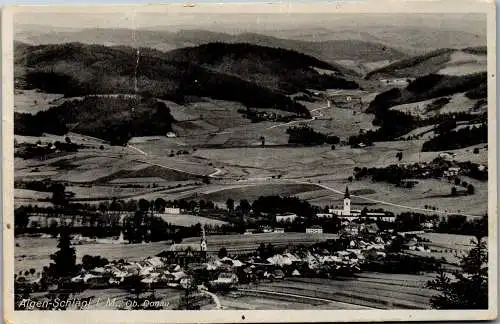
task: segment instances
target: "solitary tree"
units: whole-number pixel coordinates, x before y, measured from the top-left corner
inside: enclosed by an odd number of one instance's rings
[[[429,281],[426,285],[430,288],[438,290],[441,294],[431,297],[431,306],[436,309],[488,309],[488,282],[487,251],[486,242],[482,240],[481,234],[471,241],[475,245],[470,251],[468,255],[464,256],[461,261],[461,270],[450,274],[445,273],[443,269],[438,272],[438,276],[433,280]]]
[[[218,257],[221,259],[225,257],[227,257],[228,253],[226,248],[225,247],[221,247],[218,253]]]
[[[243,199],[239,201],[239,206],[243,214],[248,214],[250,212],[251,208],[251,206],[247,199]]]
[[[155,210],[159,212],[163,212],[165,209],[166,205],[166,201],[162,198],[157,198],[154,202]]]
[[[458,195],[457,194],[457,188],[456,187],[452,187],[451,191],[451,195],[454,196]]]
[[[66,205],[68,201],[65,190],[65,186],[59,183],[55,183],[51,185],[50,189],[52,193],[52,195],[51,202],[57,207],[61,207],[66,206]]]
[[[19,207],[14,210],[14,227],[17,228],[26,228],[29,223],[29,216],[27,211],[25,207]]]
[[[59,241],[57,247],[60,249],[49,257],[55,262],[50,265],[53,270],[52,274],[57,277],[61,277],[70,276],[76,273],[76,258],[75,249],[71,246],[70,235],[66,230],[62,230],[60,236]]]
[[[149,210],[150,206],[150,202],[145,199],[140,199],[138,203],[139,210],[143,212],[145,212]]]
[[[186,310],[196,310],[200,309],[200,306],[198,305],[196,296],[197,294],[197,288],[194,282],[190,282],[192,283],[189,283],[184,292],[184,296],[181,297],[179,305],[179,309]]]
[[[232,212],[234,209],[235,204],[233,199],[229,198],[228,198],[226,202],[226,206],[229,211]]]

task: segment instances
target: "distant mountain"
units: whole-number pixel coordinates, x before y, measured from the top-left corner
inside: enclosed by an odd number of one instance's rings
[[[487,66],[486,47],[472,47],[461,49],[454,49],[446,48],[437,50],[421,55],[412,57],[398,61],[378,69],[370,71],[365,77],[367,79],[375,79],[383,77],[388,78],[411,78],[418,77],[433,73],[452,75],[462,75],[480,72],[487,70]]]
[[[446,26],[439,24],[430,26],[420,23],[418,27],[410,25],[401,22],[394,24],[379,24],[385,19],[381,16],[377,24],[359,25],[354,28],[321,28],[269,31],[265,34],[271,36],[289,39],[322,42],[336,40],[355,40],[371,42],[388,46],[409,55],[418,55],[438,49],[443,48],[458,48],[482,46],[486,46],[486,28],[476,28],[479,26],[464,25],[464,21],[461,26]]]
[[[287,39],[255,33],[230,34],[203,30],[181,30],[175,33],[163,31],[147,30],[107,29],[86,29],[77,31],[69,31],[31,34],[19,33],[16,39],[31,44],[55,44],[73,42],[80,42],[88,44],[119,45],[149,47],[164,51],[214,42],[239,43],[247,43],[269,47],[283,48],[300,52],[317,58],[333,64],[337,60],[357,60],[365,62],[385,60],[396,60],[404,58],[406,54],[393,48],[389,45],[366,40],[350,39],[329,40],[325,41],[301,40]]]

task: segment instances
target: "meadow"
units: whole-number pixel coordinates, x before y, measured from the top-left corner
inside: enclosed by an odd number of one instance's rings
[[[352,278],[325,279],[317,278],[289,278],[279,282],[262,282],[247,289],[241,289],[244,295],[249,290],[254,296],[258,292],[259,299],[265,303],[269,300],[287,300],[292,302],[290,309],[296,307],[293,302],[307,303],[307,299],[312,307],[319,307],[323,309],[430,309],[429,298],[438,292],[425,288],[426,281],[433,278],[433,274],[415,275],[408,275],[373,273],[361,273]],[[253,302],[248,306],[253,308]]]
[[[117,260],[122,259],[132,261],[137,261],[142,260],[148,256],[153,256],[164,250],[168,249],[169,243],[165,242],[151,242],[153,243],[133,244],[108,244],[104,243],[100,244],[96,243],[77,245],[74,246],[76,251],[77,262],[81,262],[81,258],[85,255],[100,256],[112,260]],[[48,266],[51,260],[49,255],[57,251],[57,239],[53,238],[44,238],[18,237],[14,240],[16,245],[14,249],[15,262],[14,263],[16,273],[34,268],[38,271],[42,270],[43,266]]]

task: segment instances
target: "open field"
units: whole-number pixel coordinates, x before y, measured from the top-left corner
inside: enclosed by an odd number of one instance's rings
[[[429,298],[438,292],[425,288],[426,281],[433,278],[433,275],[406,275],[375,273],[362,273],[353,278],[324,279],[316,278],[288,278],[282,281],[274,282],[263,282],[245,289],[240,289],[243,294],[249,292],[252,296],[256,295],[263,299],[297,301],[306,302],[310,298],[309,303],[315,306],[319,306],[323,309],[358,309],[367,308],[390,309],[430,309]]]
[[[14,108],[15,112],[35,114],[40,111],[44,111],[61,103],[54,103],[54,101],[64,96],[61,94],[52,94],[48,93],[40,92],[36,90],[16,90],[14,96],[14,102],[15,100]]]
[[[260,196],[283,195],[294,195],[298,193],[307,192],[316,188],[314,185],[292,184],[265,184],[248,185],[236,188],[231,188],[204,194],[203,193],[196,196],[196,199],[201,199],[214,201],[216,203],[226,204],[225,203],[229,197],[238,203],[242,199],[246,199],[251,202],[255,200]]]
[[[104,199],[112,196],[123,197],[153,199],[161,197],[165,199],[196,198],[201,197],[223,203],[230,197],[235,200],[244,199],[252,200],[261,195],[282,194],[298,195],[315,204],[328,205],[340,203],[341,196],[310,186],[320,181],[342,192],[348,184],[352,190],[366,190],[361,196],[373,199],[422,208],[426,205],[433,205],[443,210],[481,215],[486,209],[487,182],[471,181],[477,189],[475,195],[464,197],[448,197],[452,184],[436,180],[419,180],[419,184],[413,189],[403,189],[384,183],[373,183],[370,179],[348,183],[347,178],[352,175],[353,167],[383,167],[391,164],[402,163],[429,162],[439,156],[439,152],[419,152],[424,140],[380,142],[371,147],[352,149],[343,145],[332,151],[329,146],[305,147],[259,147],[198,149],[190,155],[170,158],[158,153],[146,156],[130,149],[114,148],[103,150],[88,150],[56,157],[44,161],[16,159],[16,179],[42,180],[48,178],[69,183],[70,190],[77,194],[76,199]],[[470,161],[487,165],[488,152],[484,144],[452,151],[457,161]],[[227,179],[208,185],[167,189],[178,184],[185,185],[199,181],[196,175],[204,174]],[[15,196],[27,200],[40,198],[38,193],[21,192],[17,191]],[[380,207],[385,206],[353,198],[353,205]],[[146,187],[155,184],[164,188],[119,188],[124,185],[138,183]],[[307,185],[287,182],[288,179],[302,179]],[[395,153],[403,151],[403,160],[399,162]],[[386,208],[394,212],[407,211],[396,207]],[[474,147],[480,148],[479,154],[473,154]],[[158,147],[158,143],[153,141],[146,144]],[[281,181],[270,177],[282,175]],[[91,183],[95,185],[91,188],[86,185]],[[246,181],[234,181],[242,178]]]
[[[324,298],[320,298],[287,293],[276,292],[261,289],[257,286],[252,285],[247,288],[244,286],[234,293],[225,295],[219,298],[224,309],[259,310],[276,310],[280,309],[297,310],[301,309],[334,310],[345,310],[349,309],[353,310],[366,309],[370,308],[357,305],[340,302]]]
[[[477,181],[472,183],[476,189],[474,195],[468,196],[460,196],[454,197],[450,196],[452,184],[442,180],[431,179],[419,180],[417,185],[411,189],[398,188],[391,184],[383,182],[373,182],[369,179],[357,181],[349,182],[345,180],[329,180],[326,176],[320,178],[321,183],[339,191],[340,192],[326,191],[320,190],[307,193],[306,197],[302,194],[298,197],[303,197],[313,204],[322,205],[342,205],[343,193],[347,184],[351,192],[361,191],[359,196],[368,198],[363,199],[353,194],[351,204],[353,209],[361,209],[365,206],[369,208],[383,208],[391,211],[395,213],[412,211],[408,209],[395,206],[390,206],[380,203],[370,201],[370,199],[424,209],[425,205],[436,206],[439,211],[451,213],[462,213],[480,216],[487,212],[487,182],[483,182]],[[418,212],[425,212],[425,210],[418,210]],[[312,183],[318,183],[315,179]]]
[[[168,248],[170,244],[166,242],[152,242],[154,243],[134,244],[108,244],[104,243],[100,244],[96,243],[89,244],[75,245],[77,262],[80,262],[82,257],[87,254],[95,256],[98,255],[109,260],[118,260],[122,258],[127,260],[134,261],[141,260],[149,256],[153,256]],[[17,246],[14,248],[15,262],[15,271],[26,270],[34,267],[37,271],[42,270],[43,266],[47,266],[51,261],[49,255],[57,251],[57,239],[53,238],[40,238],[18,237],[14,239]]]
[[[155,214],[155,216],[162,218],[166,222],[174,225],[181,226],[186,226],[196,225],[197,223],[204,224],[217,225],[221,225],[226,224],[226,222],[214,219],[199,216],[184,214],[174,215],[176,214]]]
[[[351,60],[346,59],[342,60],[338,60],[334,62],[344,67],[354,71],[360,74],[361,75],[363,75],[371,71],[376,69],[381,68],[393,62],[389,60],[374,61],[368,62],[362,62],[355,60]]]
[[[463,75],[487,71],[487,59],[486,55],[481,55],[468,53],[460,51],[455,51],[457,52],[452,53],[449,61],[442,69],[438,71],[438,74],[457,75]]]
[[[436,98],[421,101],[398,105],[392,107],[389,109],[399,111],[416,116],[425,117],[434,115],[438,113],[444,114],[449,113],[467,112],[474,113],[479,113],[487,111],[487,107],[483,106],[480,110],[472,110],[477,100],[473,100],[466,97],[464,93],[458,93],[453,95],[442,98],[449,98],[450,102],[446,104],[442,107],[437,110],[427,110],[427,106],[436,100]]]
[[[304,178],[328,174],[340,178],[346,178],[351,175],[354,167],[383,167],[391,164],[402,163],[429,162],[439,156],[439,152],[421,152],[422,145],[424,140],[378,142],[373,146],[353,149],[346,146],[341,146],[332,151],[329,146],[303,147],[254,147],[199,149],[192,155],[212,162],[218,166],[230,166],[229,173],[233,168],[252,169],[253,174],[249,176],[257,177],[259,170],[267,171],[266,176],[270,171],[279,173],[288,178]],[[457,154],[455,161],[484,161],[480,163],[487,163],[487,150],[474,156],[471,148],[458,149],[449,151]],[[395,154],[403,151],[403,161],[398,161]]]

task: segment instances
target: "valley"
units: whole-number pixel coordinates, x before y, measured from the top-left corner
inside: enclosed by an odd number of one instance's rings
[[[71,281],[80,296],[130,298],[156,290],[158,299],[175,303],[163,308],[174,309],[195,292],[202,309],[430,309],[438,291],[428,283],[441,270],[459,269],[461,257],[483,242],[470,243],[476,235],[487,237],[490,176],[487,52],[480,30],[465,31],[426,26],[419,30],[409,26],[339,27],[256,31],[201,29],[158,30],[154,28],[82,28],[27,32],[23,28],[16,30],[14,78],[14,194],[16,290],[23,287],[26,276],[48,279],[58,275]],[[75,271],[65,275],[53,257],[67,244]],[[48,288],[35,278],[33,288],[42,299]],[[58,281],[56,291],[66,284]]]

